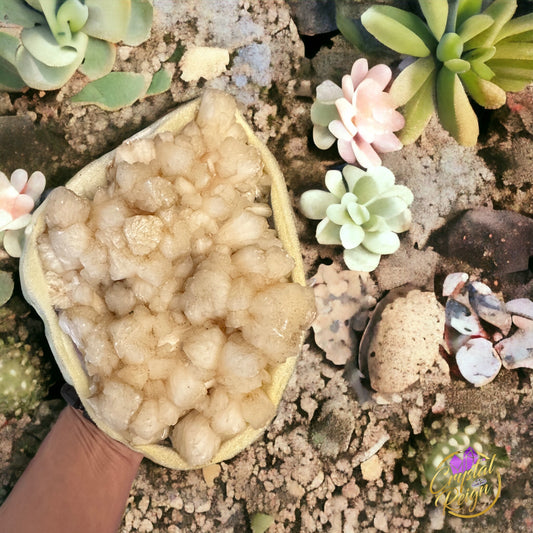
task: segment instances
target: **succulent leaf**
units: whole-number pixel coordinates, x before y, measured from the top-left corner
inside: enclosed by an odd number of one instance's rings
[[[469,62],[462,59],[451,59],[444,62],[444,67],[453,72],[458,74],[462,73],[467,72],[472,68]]]
[[[332,204],[338,201],[338,198],[331,193],[319,190],[310,190],[303,193],[300,199],[300,209],[303,215],[307,218],[316,220],[326,218],[326,209]]]
[[[13,278],[11,273],[3,271],[0,271],[0,306],[2,306],[10,299],[14,289],[14,283]]]
[[[412,13],[390,6],[373,6],[365,11],[361,17],[362,24],[371,34],[388,47],[399,53],[420,57],[424,57],[430,54],[431,49],[435,47],[436,41],[429,29],[419,17]]]
[[[60,25],[68,24],[70,30],[74,33],[79,31],[86,23],[88,16],[88,8],[79,0],[66,0],[59,8],[57,11],[56,17]]]
[[[373,215],[381,216],[386,219],[397,216],[409,206],[401,199],[397,197],[381,197],[383,198],[378,198],[366,205],[369,211]]]
[[[497,85],[507,92],[517,92],[521,91],[527,87],[531,82],[531,78],[525,79],[513,79],[505,77],[499,77],[496,73],[496,76],[491,79],[491,82]]]
[[[460,58],[463,51],[463,41],[459,35],[455,33],[451,32],[445,34],[440,41],[437,47],[436,52],[436,56],[441,62],[445,62],[449,60]]]
[[[367,221],[362,224],[362,226],[365,231],[374,232],[390,231],[392,229],[388,223],[384,218],[377,215],[371,215]],[[401,231],[407,231],[408,227]],[[410,213],[410,211],[406,210],[407,213]]]
[[[405,120],[405,125],[399,134],[399,138],[404,145],[410,144],[416,141],[424,130],[435,111],[434,95],[434,91],[436,76],[436,71],[434,70],[416,94],[407,103],[402,110]]]
[[[131,0],[115,0],[111,2],[107,0],[85,0],[85,4],[89,11],[87,22],[83,28],[83,32],[90,36],[100,39],[115,43],[124,39],[127,34],[131,12]]]
[[[392,85],[389,93],[393,99],[397,106],[404,106],[421,88],[428,79],[435,71],[436,66],[435,61],[431,55],[418,59],[403,70],[394,81]],[[407,124],[408,119],[405,116]]]
[[[495,40],[496,43],[502,40],[518,36],[533,31],[533,13],[516,18],[507,22],[502,28],[498,34]],[[524,41],[529,39],[519,39]]]
[[[499,43],[496,49],[493,59],[519,60],[533,60],[533,43],[521,42],[507,42],[503,43]]]
[[[64,67],[74,62],[79,54],[77,45],[81,46],[86,43],[87,39],[80,38],[78,33],[72,40],[70,46],[63,46],[59,44],[47,26],[36,26],[36,27],[23,29],[21,33],[21,42],[28,52],[37,60],[51,67]]]
[[[381,258],[381,254],[376,254],[368,250],[361,245],[353,249],[344,251],[343,258],[345,263],[350,270],[364,272],[370,272],[376,269],[379,264]]]
[[[114,44],[102,40],[89,37],[84,59],[78,70],[90,79],[88,80],[94,80],[103,77],[111,71],[116,57],[116,48]]]
[[[366,233],[362,243],[365,248],[371,252],[382,255],[383,254],[391,254],[397,251],[400,245],[400,241],[398,235],[392,231],[387,231],[383,232],[368,232]]]
[[[506,103],[506,95],[505,91],[495,84],[480,77],[472,71],[460,75],[461,80],[471,97],[480,105],[488,109],[497,109]]]
[[[408,230],[411,224],[412,220],[411,210],[406,210],[401,213],[395,217],[387,219],[386,223],[391,231],[393,231],[397,233],[401,233]]]
[[[317,242],[321,244],[330,245],[341,245],[342,243],[340,236],[340,226],[332,222],[329,219],[325,218],[317,225],[316,234]]]
[[[146,96],[151,96],[163,93],[167,91],[171,87],[172,76],[170,72],[164,68],[162,68],[155,73],[150,84],[146,93]]]
[[[360,245],[365,237],[365,232],[363,228],[355,223],[348,223],[341,226],[339,233],[342,245],[346,249],[351,249],[355,248]]]
[[[313,103],[311,107],[311,119],[314,125],[318,125],[323,127],[327,127],[332,120],[339,120],[339,115],[337,109],[334,103],[335,102],[329,103],[317,99]],[[342,96],[342,92],[341,94],[340,99]]]
[[[71,98],[71,102],[97,105],[104,110],[113,111],[132,104],[146,93],[150,80],[141,74],[129,72],[111,72],[105,76],[87,84],[82,90]]]
[[[358,180],[366,174],[364,170],[361,169],[352,165],[346,165],[342,171],[342,174],[347,183],[349,192],[353,190]],[[386,168],[384,167],[377,167],[380,168]],[[394,175],[393,177],[393,183],[394,181]]]
[[[67,82],[82,62],[86,46],[88,39],[86,35],[78,32],[79,46],[75,60],[67,66],[59,67],[51,67],[38,60],[34,57],[22,46],[18,48],[15,60],[15,65],[21,77],[27,85],[33,88],[41,90],[54,90],[59,88]],[[85,47],[82,45],[85,40]]]
[[[482,6],[482,0],[459,0],[457,10],[456,27],[459,28],[467,19],[480,13]]]
[[[132,46],[137,46],[149,38],[150,34],[153,16],[153,8],[151,0],[131,0],[131,13],[126,33],[123,39],[124,44]]]
[[[359,225],[365,224],[370,218],[370,214],[367,208],[363,205],[356,203],[351,204],[347,205],[347,210],[349,215],[353,222]]]
[[[487,63],[488,65],[493,71],[496,77],[500,79],[517,80],[528,80],[531,82],[533,79],[533,60],[512,60],[494,59]]]
[[[457,31],[457,33],[461,38],[463,43],[470,40],[489,28],[493,23],[493,19],[489,15],[483,14],[479,14],[471,17],[465,20],[461,25]]]
[[[357,197],[360,204],[365,204],[371,200],[378,195],[380,191],[379,186],[376,182],[373,177],[369,175],[366,175],[359,179],[352,190]]]
[[[329,220],[334,223],[340,226],[344,224],[348,224],[352,221],[347,211],[346,206],[339,204],[333,204],[328,206],[326,210],[326,215]]]
[[[343,14],[342,11],[337,8],[336,11],[336,24],[337,28],[341,33],[349,42],[360,50],[364,50],[366,48],[364,38],[355,20],[352,19]]]
[[[325,183],[328,190],[339,199],[342,198],[347,191],[343,180],[342,173],[337,170],[331,170],[326,172],[325,179]]]
[[[479,133],[479,127],[477,117],[470,104],[468,98],[461,82],[457,74],[444,67],[443,67],[437,75],[437,107],[439,118],[443,126],[456,140],[460,144],[464,146],[475,146]]]
[[[45,24],[45,19],[42,14],[36,11],[27,5],[27,3],[22,0],[0,0],[0,13],[4,21],[24,27],[32,27],[38,24]]]
[[[329,130],[328,128],[320,125],[315,125],[313,129],[313,141],[318,148],[324,150],[329,149],[334,143],[337,139]]]
[[[494,21],[492,25],[465,44],[465,49],[469,49],[481,47],[485,47],[493,45],[498,35],[506,23],[510,21],[517,8],[517,4],[516,0],[494,0],[483,13],[492,17]]]
[[[17,38],[4,32],[0,32],[0,90],[11,91],[21,91],[26,85],[19,75],[15,66],[14,67],[16,51],[20,43]]]
[[[430,29],[438,42],[444,33],[446,27],[446,23],[448,15],[448,0],[419,0],[420,7]]]

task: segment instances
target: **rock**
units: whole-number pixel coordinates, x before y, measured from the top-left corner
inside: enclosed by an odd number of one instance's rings
[[[310,36],[335,31],[337,28],[335,20],[335,0],[287,0],[293,18],[300,34]]]
[[[431,368],[439,355],[439,346],[444,330],[444,310],[435,297],[434,293],[411,290],[405,296],[399,297],[385,307],[378,322],[374,327],[374,333],[364,354],[361,352],[360,357],[367,357],[369,375],[372,388],[381,393],[390,393],[401,392],[417,381],[420,375]]]
[[[360,464],[363,478],[367,481],[374,481],[380,478],[382,473],[383,469],[381,461],[378,456],[379,455],[375,455],[366,461]]]

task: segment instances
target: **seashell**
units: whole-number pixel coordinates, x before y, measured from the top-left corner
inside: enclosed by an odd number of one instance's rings
[[[499,342],[495,345],[495,349],[501,358],[504,367],[508,369],[525,368],[529,368],[533,369],[533,329],[519,329],[511,336]]]
[[[458,351],[456,355],[456,362],[461,373],[465,379],[477,387],[485,385],[491,382],[497,375],[502,365],[501,361],[495,354],[491,341],[483,338],[474,338],[467,341]]]
[[[512,322],[512,318],[506,307],[505,303],[496,296],[486,284],[475,281],[468,284],[468,292],[470,304],[477,315],[483,320],[496,327],[501,330],[504,335],[508,334],[511,328]]]
[[[513,315],[517,315],[533,320],[533,301],[529,299],[525,298],[518,298],[520,299],[515,299],[508,302],[506,304],[507,311]]]
[[[453,299],[449,299],[446,303],[445,311],[446,315],[446,325],[452,328],[462,335],[474,336],[483,334],[483,329],[478,319],[470,310],[467,306]]]
[[[451,296],[460,291],[469,278],[468,274],[463,272],[458,273],[452,273],[448,275],[445,279],[443,283],[442,295],[445,297]]]

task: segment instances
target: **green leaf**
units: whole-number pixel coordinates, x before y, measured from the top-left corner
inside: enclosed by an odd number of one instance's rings
[[[151,96],[163,93],[167,91],[171,87],[172,76],[170,72],[163,68],[155,73],[147,91],[145,96]]]
[[[500,32],[505,25],[512,17],[516,10],[517,6],[516,0],[494,0],[484,11],[483,13],[492,17],[495,23],[472,39],[465,43],[465,49],[469,49],[481,47],[487,47],[493,45]]]
[[[78,93],[71,98],[71,101],[75,103],[96,105],[104,110],[113,111],[123,108],[132,104],[145,94],[150,81],[141,74],[129,72],[111,72],[105,76],[88,84]]]
[[[457,74],[444,67],[443,67],[437,76],[437,103],[438,115],[442,125],[454,138],[458,143],[464,146],[475,146],[479,133],[479,127],[477,118],[471,106],[463,86]]]
[[[376,254],[391,254],[397,251],[400,246],[400,241],[398,235],[392,231],[386,232],[368,232],[366,233],[362,243],[367,250]]]
[[[394,185],[383,193],[381,197],[384,198],[391,197],[395,197],[399,198],[404,201],[408,207],[414,200],[414,196],[411,190],[407,186],[403,185]]]
[[[390,89],[389,93],[397,106],[403,106],[415,95],[430,77],[434,74],[436,65],[432,55],[426,57],[417,59],[415,62],[405,68],[394,81]]]
[[[89,78],[90,80],[94,80],[103,77],[111,71],[115,61],[116,55],[116,46],[112,43],[102,40],[89,37],[88,43],[83,62],[79,67],[79,71]]]
[[[0,271],[0,306],[3,306],[11,297],[13,293],[14,287],[14,283],[13,278],[11,273],[3,271]]]
[[[37,24],[45,24],[45,19],[42,14],[28,6],[23,0],[0,0],[0,17],[3,21],[25,27],[32,27]]]
[[[68,24],[70,31],[74,33],[79,31],[83,27],[87,20],[88,16],[88,8],[79,0],[67,0],[58,8],[56,16],[58,23],[62,26]]]
[[[369,175],[365,175],[359,179],[353,189],[353,193],[357,196],[360,204],[365,204],[374,198],[379,194],[380,189],[373,177]]]
[[[15,59],[16,51],[20,43],[18,38],[4,32],[0,32],[0,56],[13,65],[15,63]]]
[[[326,210],[326,214],[328,219],[334,223],[340,226],[351,222],[351,219],[348,214],[346,209],[344,205],[338,204],[333,204],[328,206]]]
[[[502,27],[495,40],[496,43],[504,39],[521,35],[522,34],[527,34],[533,31],[533,13],[529,14],[515,18],[509,21]],[[521,39],[525,41],[529,39]]]
[[[339,233],[342,245],[346,249],[351,249],[355,248],[360,245],[363,240],[365,236],[365,231],[358,225],[354,223],[350,222],[341,226]]]
[[[369,212],[374,215],[380,216],[386,219],[391,218],[399,214],[409,206],[401,199],[397,197],[385,197],[383,198],[378,198],[367,205]]]
[[[342,173],[347,183],[348,187],[348,191],[352,192],[357,182],[362,176],[366,175],[366,172],[359,168],[352,165],[347,165],[343,168]]]
[[[477,14],[479,14],[482,8],[482,0],[459,0],[457,14],[456,27],[458,28],[469,18]]]
[[[397,233],[401,233],[408,230],[411,224],[412,218],[411,210],[407,209],[395,217],[390,218],[386,221],[391,231],[393,231]]]
[[[370,217],[362,226],[365,231],[374,232],[379,231],[381,232],[386,231],[390,231],[391,229],[387,221],[383,217],[376,215],[371,215]]]
[[[405,127],[400,131],[398,136],[401,142],[405,145],[411,144],[416,141],[424,130],[435,111],[434,96],[434,89],[436,78],[436,71],[434,70],[413,98],[403,107],[402,112],[405,119]]]
[[[331,205],[338,202],[338,200],[336,196],[328,192],[314,189],[314,190],[305,191],[300,198],[300,210],[305,217],[310,219],[317,220],[325,218],[327,208]]]
[[[322,126],[323,127],[327,127],[331,121],[339,119],[339,114],[335,105],[333,104],[327,104],[317,100],[311,106],[311,120],[313,124]]]
[[[458,74],[462,73],[467,72],[472,68],[469,62],[461,59],[451,59],[444,62],[444,67],[453,72]]]
[[[73,38],[70,46],[60,46],[47,26],[37,26],[36,27],[23,29],[21,33],[21,39],[22,43],[29,53],[37,60],[51,67],[64,67],[76,61],[79,54],[79,46],[87,46],[87,40],[86,36],[82,34],[78,34]]]
[[[419,0],[419,5],[431,31],[437,40],[438,42],[444,33],[446,27],[446,23],[448,15],[448,0]]]
[[[377,166],[379,167],[374,167],[367,170],[366,173],[372,177],[378,185],[380,194],[388,189],[394,185],[395,181],[395,177],[391,170],[386,167],[382,166]]]
[[[533,43],[509,42],[504,43],[499,43],[496,47],[496,51],[493,57],[495,59],[520,60],[533,60]]]
[[[90,36],[114,43],[121,41],[126,37],[129,25],[131,12],[131,0],[85,0],[85,4],[89,10],[89,14],[87,22],[82,30]]]
[[[347,211],[354,223],[361,225],[368,221],[370,218],[370,214],[368,210],[365,206],[355,203],[353,203],[347,206]]]
[[[434,49],[437,43],[429,29],[420,18],[412,13],[390,6],[373,6],[361,15],[362,24],[371,34],[388,47],[399,53],[420,57],[425,57]]]
[[[488,64],[494,72],[496,77],[500,79],[519,80],[533,80],[533,60],[491,60]]]
[[[343,180],[342,173],[337,170],[330,170],[326,172],[325,179],[325,183],[328,190],[339,199],[343,197],[347,191]]]
[[[346,40],[360,50],[365,50],[365,40],[355,20],[346,16],[337,7],[336,12],[336,24],[338,29]]]
[[[68,21],[63,20],[59,21],[57,18],[57,13],[59,1],[57,0],[40,0],[41,6],[50,30],[59,45],[64,45],[69,43],[72,38],[72,33],[68,24]]]
[[[436,50],[436,56],[441,62],[445,62],[449,60],[460,58],[463,51],[463,42],[461,38],[458,34],[454,33],[446,33],[442,38],[439,43]]]
[[[151,0],[132,0],[131,5],[131,14],[125,37],[123,39],[124,44],[132,46],[137,46],[149,38],[153,19],[153,8]]]
[[[250,521],[250,525],[253,533],[265,533],[272,524],[274,522],[274,518],[272,516],[262,513],[254,513],[251,517]]]
[[[340,226],[330,221],[329,219],[325,218],[317,225],[316,234],[316,239],[319,244],[334,245],[341,245],[342,243],[340,236]]]
[[[457,33],[461,38],[464,43],[483,32],[493,24],[493,19],[489,15],[483,14],[478,14],[480,15],[475,15],[467,19],[458,29]]]
[[[476,74],[472,72],[468,72],[460,75],[460,78],[471,97],[481,106],[488,109],[496,109],[504,105],[506,101],[506,95],[505,91],[495,84],[480,77]]]
[[[370,272],[376,269],[379,264],[381,256],[380,254],[376,254],[369,251],[361,245],[356,248],[349,250],[345,250],[343,254],[343,258],[346,265],[351,271]]]
[[[25,83],[19,75],[15,66],[8,61],[2,57],[0,57],[0,91],[14,92],[18,92],[22,90],[26,85]]]
[[[531,78],[525,79],[519,79],[501,78],[497,75],[491,79],[491,82],[497,85],[507,92],[517,92],[521,91],[528,86],[532,82]]]
[[[81,43],[75,59],[71,64],[61,67],[51,67],[41,62],[35,58],[22,46],[17,49],[15,60],[15,65],[21,77],[28,86],[40,90],[54,90],[63,86],[71,77],[82,62],[88,39],[86,35],[78,32],[77,37]],[[85,47],[82,45],[85,40]]]

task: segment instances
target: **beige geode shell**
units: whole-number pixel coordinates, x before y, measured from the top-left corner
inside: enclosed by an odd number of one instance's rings
[[[403,391],[418,380],[420,376],[431,368],[439,356],[439,345],[443,336],[445,319],[444,308],[436,299],[434,293],[411,290],[405,296],[397,298],[383,309],[380,320],[374,326],[373,334],[368,347],[368,370],[372,388],[381,393],[395,393]]]
[[[84,370],[73,342],[60,328],[57,315],[52,305],[41,261],[37,249],[36,241],[45,228],[44,212],[47,200],[34,213],[31,232],[26,241],[20,264],[21,285],[26,300],[33,305],[43,320],[48,341],[64,379],[75,388],[89,415],[104,432],[155,462],[174,469],[188,469],[192,468],[173,448],[159,444],[133,445],[127,441],[100,418],[87,400],[90,395],[89,379]],[[295,261],[291,280],[305,286],[305,278],[302,259],[292,210],[284,178],[274,157],[268,149],[257,137],[241,115],[236,112],[236,119],[246,132],[249,144],[258,149],[264,164],[264,169],[271,179],[271,204],[277,233],[285,248]],[[105,185],[107,181],[106,169],[113,162],[114,150],[91,163],[77,173],[65,186],[78,194],[91,198],[98,186]],[[147,138],[165,131],[178,132],[196,117],[200,103],[198,99],[181,106],[130,139]],[[264,390],[277,408],[296,363],[296,357],[290,357],[284,362],[272,367],[271,382]],[[265,429],[249,428],[224,442],[211,462],[216,463],[231,458],[259,437]]]

